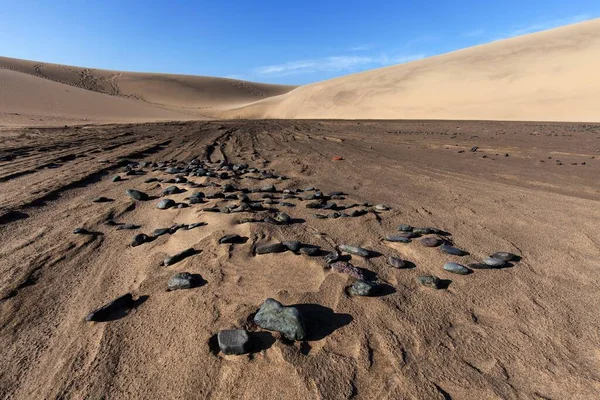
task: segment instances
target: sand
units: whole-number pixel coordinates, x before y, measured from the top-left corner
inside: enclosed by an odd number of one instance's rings
[[[600,121],[600,78],[596,71],[600,58],[600,18],[591,21],[474,47],[405,64],[364,72],[303,86],[283,95],[260,101],[223,115],[251,118],[301,118],[354,119],[450,119],[536,121]]]
[[[0,397],[15,399],[61,398],[370,399],[592,399],[600,393],[599,357],[600,323],[596,310],[600,300],[597,261],[600,256],[599,206],[600,126],[594,124],[398,121],[219,121],[49,128],[7,129],[1,132],[0,163],[0,299]],[[164,173],[154,172],[113,183],[110,177],[123,171],[122,160],[146,161],[203,159],[212,145],[233,162],[243,162],[287,176],[285,181],[243,179],[234,183],[247,188],[273,183],[279,189],[314,186],[326,192],[341,190],[348,194],[343,203],[366,202],[387,204],[392,210],[355,218],[319,220],[297,199],[295,208],[275,207],[304,222],[286,226],[236,222],[245,215],[201,212],[204,206],[223,203],[217,200],[179,210],[156,210],[156,200],[135,203],[123,193],[132,187],[156,196],[168,184],[142,182],[149,177],[165,177]],[[268,296],[288,305],[298,304],[307,315],[307,341],[286,344],[277,333],[262,331],[262,350],[249,355],[227,356],[214,352],[212,337],[221,329],[242,327]],[[295,238],[328,249],[341,242],[360,246],[382,253],[372,259],[352,258],[352,263],[371,272],[394,289],[382,297],[350,297],[344,292],[353,279],[324,268],[322,259],[285,253],[254,256],[253,245]],[[437,227],[451,233],[454,243],[471,254],[457,258],[417,244],[391,244],[381,240],[403,223]],[[511,268],[477,271],[467,276],[454,275],[441,269],[447,260],[469,264],[497,251],[512,251],[523,258]],[[88,312],[129,291],[142,300],[134,311],[114,321],[93,323],[83,321]],[[128,246],[134,234],[180,223],[207,222],[191,231],[182,230],[134,248]],[[165,292],[167,279],[181,271],[200,274],[207,284],[193,289]],[[453,280],[446,291],[420,287],[414,279],[423,273]],[[192,246],[201,252],[172,266],[159,266],[164,257]],[[387,265],[388,256],[402,257],[416,264],[413,269],[394,269]],[[229,232],[249,238],[246,244],[218,245],[218,239]],[[118,230],[103,223],[110,216],[121,222],[142,225],[137,231]],[[78,225],[101,234],[83,237],[70,233]],[[92,203],[100,195],[115,200],[107,203]],[[218,150],[209,155],[213,162],[224,157]],[[170,197],[181,202],[191,191]]]
[[[263,84],[232,79],[183,75],[127,72],[86,68],[0,57],[0,126],[52,126],[68,124],[120,122],[136,122],[209,119],[225,110],[238,107],[267,97],[284,93],[294,88],[293,86]]]

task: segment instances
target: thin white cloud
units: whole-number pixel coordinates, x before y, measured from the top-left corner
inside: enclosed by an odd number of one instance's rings
[[[332,56],[318,59],[294,61],[280,64],[260,67],[255,69],[255,73],[260,75],[281,76],[296,74],[303,74],[315,72],[330,72],[351,71],[375,67],[407,62],[423,58],[425,54],[403,55],[395,57],[389,57],[384,54],[379,56]]]

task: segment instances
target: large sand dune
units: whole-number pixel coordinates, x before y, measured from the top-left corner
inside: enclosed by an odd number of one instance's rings
[[[365,72],[300,87],[286,94],[252,104],[229,115],[256,118],[322,118],[345,119],[460,119],[497,120],[584,121],[600,121],[600,75],[597,71],[600,64],[600,19],[492,43],[400,65]]]
[[[46,125],[77,122],[131,122],[165,120],[207,119],[214,116],[218,112],[289,91],[293,86],[263,84],[224,78],[166,74],[124,72],[85,68],[0,57],[0,125]]]

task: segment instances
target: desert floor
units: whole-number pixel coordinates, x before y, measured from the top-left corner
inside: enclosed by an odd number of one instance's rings
[[[600,394],[600,227],[600,124],[431,121],[246,121],[240,120],[51,128],[5,128],[0,133],[0,397],[15,399],[87,398],[342,399],[593,399]],[[156,210],[158,199],[135,202],[124,193],[132,187],[157,197],[169,183],[143,183],[150,177],[169,178],[164,171],[142,168],[146,175],[124,176],[128,162],[189,161],[195,158],[214,166],[224,159],[280,174],[289,179],[187,177],[190,181],[251,188],[274,184],[278,191],[274,204],[264,207],[288,213],[296,222],[283,226],[239,221],[252,213],[209,213],[202,208],[237,203],[233,200],[216,199],[181,209]],[[381,254],[367,259],[353,256],[351,262],[390,288],[379,297],[349,297],[345,290],[353,279],[325,268],[323,258],[290,253],[253,255],[254,245],[294,239],[329,250],[342,243],[361,246]],[[277,205],[283,189],[312,187],[348,193],[338,204],[362,203],[385,204],[392,209],[352,218],[316,219],[304,200],[290,199],[295,207]],[[287,305],[300,305],[309,335],[305,341],[290,343],[247,322],[269,296]],[[421,245],[417,239],[408,244],[384,242],[402,224],[436,227],[452,234],[446,239],[471,254],[460,258]],[[214,349],[214,336],[221,328],[248,327],[261,344],[252,354],[226,357]],[[510,251],[522,257],[509,268],[476,271],[469,275],[455,275],[441,269],[444,262],[474,263],[497,251]],[[90,311],[129,291],[138,299],[135,309],[118,319],[97,323],[83,321]],[[193,222],[207,222],[205,226],[174,232],[137,247],[128,246],[136,233]],[[185,271],[202,275],[205,285],[167,293],[166,282],[174,273]],[[430,273],[451,281],[447,289],[435,290],[417,285],[416,276]],[[160,266],[164,257],[193,246],[199,253],[171,266]],[[218,244],[218,238],[232,232],[249,239],[245,244]],[[195,190],[213,194],[219,187],[192,188],[184,183],[187,192],[168,197],[181,202]],[[387,264],[388,256],[401,257],[413,263],[413,268],[395,269]],[[105,223],[108,218],[141,226],[136,230],[120,230]],[[76,227],[85,227],[95,235],[73,235]],[[110,179],[118,173],[125,179],[117,183]],[[113,201],[94,203],[100,195]]]

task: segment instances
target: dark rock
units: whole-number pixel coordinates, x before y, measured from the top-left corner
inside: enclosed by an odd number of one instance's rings
[[[151,240],[150,239],[147,235],[142,233],[142,234],[135,235],[133,240],[131,244],[131,247],[135,247],[147,242]]]
[[[176,274],[170,278],[167,284],[167,290],[172,291],[182,289],[186,289],[191,288],[197,285],[197,279],[194,275],[187,272],[182,272]]]
[[[369,257],[370,253],[369,250],[356,246],[342,244],[338,246],[338,247],[340,251],[359,256],[364,257]]]
[[[295,252],[299,251],[301,246],[302,246],[301,242],[297,241],[285,241],[281,243],[289,250],[293,252]]]
[[[144,183],[149,183],[156,182],[159,180],[156,178],[152,177],[150,178],[149,178],[145,180],[144,179]]]
[[[276,189],[274,185],[268,185],[260,188],[260,191],[265,192],[276,192]]]
[[[91,234],[91,232],[84,228],[83,228],[80,227],[73,230],[73,234],[83,234],[81,235]]]
[[[104,197],[99,197],[92,200],[95,203],[101,203],[113,201],[111,199]]]
[[[398,227],[398,231],[405,232],[411,232],[413,229],[413,227],[409,225],[403,224]]]
[[[276,253],[285,252],[288,248],[281,243],[275,243],[273,244],[267,244],[259,246],[256,247],[256,254],[263,254]]]
[[[422,227],[420,228],[413,228],[412,232],[417,235],[428,235],[434,232],[429,228],[426,228]]]
[[[458,256],[463,256],[467,254],[464,250],[451,246],[447,244],[445,244],[440,247],[442,251],[448,254]]]
[[[235,243],[239,242],[242,238],[237,234],[227,234],[219,239],[219,243],[222,244],[226,244]]]
[[[404,268],[406,267],[406,263],[405,261],[401,259],[396,257],[390,256],[388,259],[388,263],[393,267],[399,269]]]
[[[85,317],[86,321],[96,321],[100,322],[109,320],[113,314],[115,314],[122,310],[127,311],[134,307],[135,303],[132,294],[128,293],[120,297],[93,311]]]
[[[507,252],[497,252],[492,255],[491,256],[491,257],[505,261],[512,261],[517,259],[519,257],[514,254]]]
[[[316,256],[320,254],[320,248],[316,246],[304,246],[300,248],[299,252],[302,254],[304,254],[310,256]]]
[[[143,201],[148,200],[149,196],[145,193],[138,190],[132,189],[126,189],[126,194],[130,197],[135,200]]]
[[[470,152],[475,152],[479,149],[478,148],[477,146],[473,146],[470,150]]]
[[[170,229],[168,228],[159,228],[154,230],[153,235],[154,237],[158,237],[162,235],[166,234],[170,232]]]
[[[280,212],[275,215],[274,220],[278,222],[276,223],[283,224],[288,224],[290,223],[292,219],[291,218],[288,214],[281,212]]]
[[[222,353],[226,355],[239,355],[244,354],[249,352],[250,342],[248,333],[244,330],[240,329],[236,329],[232,330],[224,330],[219,332],[217,336],[218,345]]]
[[[352,296],[370,296],[374,295],[378,293],[380,289],[380,285],[376,283],[368,281],[360,280],[356,280],[348,289],[348,293]]]
[[[433,237],[427,237],[423,238],[419,241],[423,246],[428,247],[436,247],[443,243],[442,242],[439,238]]]
[[[165,189],[162,192],[163,195],[171,195],[178,194],[183,192],[183,190],[176,186],[170,186]]]
[[[339,260],[340,256],[340,255],[337,251],[333,251],[331,252],[324,256],[325,263],[330,264]]]
[[[364,276],[362,272],[358,268],[354,266],[350,263],[345,261],[338,261],[330,264],[332,270],[340,273],[344,273],[350,276],[360,280],[364,280]]]
[[[199,227],[207,225],[207,223],[205,222],[196,222],[198,223],[193,223],[186,226],[186,230],[191,230],[197,227]]]
[[[112,178],[112,182],[117,182],[122,181],[122,180],[121,176],[117,175]]]
[[[472,271],[460,264],[452,262],[448,262],[443,265],[443,269],[449,272],[462,275],[466,275],[471,273]]]
[[[483,263],[489,265],[493,267],[500,267],[504,266],[506,262],[504,260],[497,258],[492,257],[488,257],[483,260]]]
[[[365,210],[353,210],[348,214],[350,218],[351,217],[358,217],[367,214],[367,211]]]
[[[176,202],[174,200],[170,199],[163,199],[157,204],[156,208],[159,209],[167,209],[176,206]]]
[[[411,241],[411,239],[403,236],[392,235],[394,236],[389,236],[385,238],[385,240],[391,242],[406,243],[410,243]]]
[[[442,283],[440,279],[438,277],[430,275],[421,275],[423,276],[418,276],[416,279],[418,283],[424,286],[429,287],[435,289],[439,289],[442,287]]]
[[[280,332],[289,340],[302,340],[305,336],[305,329],[303,317],[299,310],[295,307],[287,307],[272,298],[268,298],[262,305],[254,318],[254,322],[260,327],[264,329]]]
[[[174,264],[188,257],[193,255],[196,254],[196,250],[192,248],[188,248],[188,249],[182,251],[173,255],[174,256],[169,256],[164,259],[163,264],[165,266],[169,266]]]

